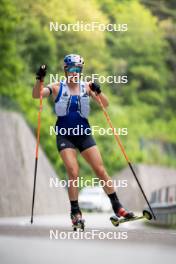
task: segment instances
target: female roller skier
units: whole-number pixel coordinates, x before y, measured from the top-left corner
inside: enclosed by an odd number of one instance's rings
[[[110,180],[111,180],[104,166],[100,152],[92,135],[88,120],[89,110],[89,102],[90,96],[99,104],[96,94],[100,96],[102,102],[105,108],[108,106],[108,99],[105,94],[101,91],[100,87],[97,83],[91,82],[84,82],[80,79],[84,63],[83,58],[79,55],[71,54],[64,57],[64,69],[66,80],[58,82],[59,83],[50,84],[43,88],[42,93],[43,98],[52,95],[54,101],[57,118],[56,126],[58,134],[56,137],[57,147],[60,155],[64,163],[68,176],[69,180],[76,180],[79,176],[79,167],[77,159],[77,153],[76,149],[78,149],[82,156],[92,168],[98,178],[104,181],[105,185],[104,190],[110,199],[113,210],[117,217],[131,218],[135,217],[133,213],[125,210],[119,200],[115,191],[114,187],[110,187],[105,183]],[[79,222],[84,222],[78,201],[78,188],[70,184],[68,188],[68,192],[71,208],[71,219],[74,226]],[[40,81],[43,80],[46,74],[46,67],[41,66],[36,73],[36,82],[33,89],[33,98],[40,98]],[[78,135],[73,134],[73,130],[69,128],[75,128],[77,127],[82,127],[83,131]]]

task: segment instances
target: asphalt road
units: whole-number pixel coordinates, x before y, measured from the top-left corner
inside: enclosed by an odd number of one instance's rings
[[[113,227],[109,221],[109,214],[86,214],[86,227],[85,232],[81,232],[73,233],[70,224],[70,220],[68,216],[39,217],[34,217],[34,224],[30,225],[28,218],[0,219],[0,264],[36,264],[34,263],[64,264],[76,262],[77,264],[81,263],[110,263],[114,262],[131,263],[147,263],[151,262],[156,264],[175,263],[176,255],[176,230],[169,230],[157,228],[153,228],[140,222],[133,222],[124,224],[117,228]]]

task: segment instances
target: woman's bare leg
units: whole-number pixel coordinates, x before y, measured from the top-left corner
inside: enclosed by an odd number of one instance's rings
[[[108,174],[103,164],[102,158],[99,150],[97,146],[93,146],[81,152],[81,154],[84,158],[90,165],[96,174],[99,179],[103,180],[105,184],[108,182],[106,181],[110,181],[112,180]],[[109,187],[108,184],[106,185],[105,185],[104,189],[107,194],[111,194],[111,193],[115,192],[115,191],[114,187]]]
[[[60,153],[60,155],[64,163],[68,176],[69,180],[77,180],[79,176],[79,167],[77,159],[77,154],[75,149],[69,148],[65,148],[67,149],[63,149]],[[73,201],[78,200],[78,188],[73,186],[74,185],[70,182],[68,189],[68,193],[70,201]]]
[[[111,180],[104,167],[100,152],[97,146],[93,146],[81,152],[82,155],[85,159],[91,166],[95,172],[98,177],[102,180],[104,180],[105,185],[104,189],[106,193],[109,197],[115,214],[118,216],[122,216],[126,218],[130,218],[134,217],[134,214],[131,212],[126,211],[122,206],[116,194],[115,189],[114,187],[109,187],[107,183],[108,180]]]

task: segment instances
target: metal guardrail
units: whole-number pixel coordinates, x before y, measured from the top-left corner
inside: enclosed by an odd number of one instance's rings
[[[176,226],[176,204],[169,205],[165,205],[151,204],[152,207],[154,211],[157,218],[156,220],[152,220],[152,224],[159,225],[172,226]]]
[[[152,220],[152,224],[159,225],[172,226],[176,226],[176,185],[170,185],[172,186],[167,186],[154,191],[151,196],[150,202],[153,209],[155,213],[157,218],[156,221]]]

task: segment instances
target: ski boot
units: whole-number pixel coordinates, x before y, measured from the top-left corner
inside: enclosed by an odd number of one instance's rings
[[[116,216],[120,218],[121,217],[125,218],[126,219],[130,219],[135,218],[135,217],[134,213],[126,210],[122,207],[118,210],[118,211],[116,215]]]
[[[115,216],[111,216],[110,219],[110,220],[114,226],[118,226],[120,222],[121,221],[123,220],[121,219],[127,220],[131,220],[136,218],[136,217],[133,212],[132,212],[125,210],[122,206],[118,211]]]
[[[82,219],[82,215],[81,212],[76,214],[71,213],[71,217],[72,223],[73,231],[75,231],[79,230],[84,231],[85,225],[85,221],[86,220]]]

